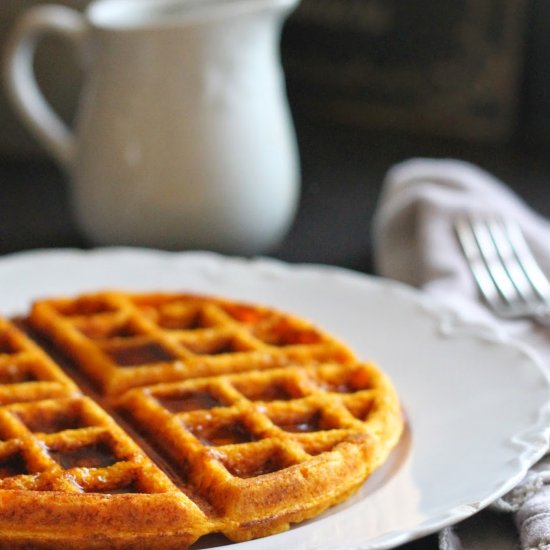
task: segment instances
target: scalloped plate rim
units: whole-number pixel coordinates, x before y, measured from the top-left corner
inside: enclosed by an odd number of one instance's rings
[[[275,278],[319,278],[323,282],[336,280],[336,284],[357,286],[359,293],[365,288],[381,290],[395,299],[416,304],[444,330],[451,339],[455,337],[490,342],[495,346],[518,350],[538,373],[550,388],[548,375],[528,347],[500,332],[490,325],[473,325],[465,322],[460,313],[445,306],[415,289],[398,282],[356,272],[345,268],[320,264],[292,264],[266,257],[246,258],[224,256],[213,252],[196,251],[184,252],[171,252],[141,248],[108,247],[85,250],[67,248],[30,250],[9,254],[0,258],[0,282],[6,271],[27,269],[36,262],[48,264],[61,261],[83,263],[111,261],[164,262],[189,267],[219,270],[222,266]],[[461,502],[412,526],[394,530],[350,545],[330,542],[320,546],[309,546],[307,540],[300,540],[300,530],[304,533],[327,519],[323,517],[311,520],[303,527],[297,526],[289,531],[266,538],[231,545],[231,548],[251,550],[264,548],[267,541],[274,544],[273,548],[347,548],[376,550],[393,547],[429,534],[443,527],[468,517],[508,491],[523,477],[531,465],[547,451],[550,432],[550,402],[540,408],[537,422],[517,435],[518,440],[513,443],[523,448],[523,455],[517,458],[514,475],[496,481],[496,487],[482,498],[471,502]],[[349,507],[341,510],[337,508],[328,516],[333,518],[349,514]],[[5,298],[0,297],[0,306],[5,302]]]

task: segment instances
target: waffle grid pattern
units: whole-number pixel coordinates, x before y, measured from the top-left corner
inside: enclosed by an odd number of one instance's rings
[[[65,373],[33,340],[7,321],[0,320],[0,548],[4,539],[14,548],[31,546],[38,540],[41,548],[185,548],[203,535],[220,531],[235,542],[272,534],[319,513],[346,498],[385,460],[401,434],[402,419],[398,398],[387,377],[371,364],[358,362],[347,347],[306,321],[268,308],[187,294],[133,294],[111,291],[71,298],[49,299],[36,302],[24,323],[45,338],[56,352],[72,359]],[[83,392],[70,379],[80,380]],[[93,402],[94,395],[106,409]]]
[[[31,323],[69,353],[106,394],[115,395],[133,387],[156,383],[251,370],[279,367],[293,362],[306,363],[328,361],[346,362],[354,359],[352,353],[341,343],[304,321],[266,308],[242,305],[227,301],[190,295],[153,294],[144,296],[113,292],[106,292],[73,299],[43,300],[34,305],[30,318]]]
[[[386,378],[370,364],[350,366],[327,364],[300,368],[295,366],[267,371],[212,377],[131,390],[124,396],[121,405],[129,417],[185,474],[194,491],[208,501],[221,517],[233,519],[221,529],[236,541],[258,534],[253,521],[286,513],[289,520],[309,512],[304,505],[323,508],[328,506],[327,502],[339,497],[335,493],[357,475],[360,482],[385,459],[399,432],[400,415],[398,404]]]
[[[145,454],[105,411],[88,397],[82,395],[77,387],[36,344],[12,323],[0,317],[0,548],[117,548],[141,548],[144,540],[180,525],[180,530],[167,545],[160,541],[158,547],[187,546],[207,530],[205,516]],[[160,519],[155,527],[148,525],[150,517],[162,513],[168,520]],[[138,538],[135,545],[129,532]]]
[[[35,343],[7,320],[0,318],[0,406],[12,402],[33,401],[45,398],[63,397],[79,393],[77,387]]]
[[[4,439],[0,447],[0,489],[23,488],[27,490],[58,491],[77,493],[87,492],[112,494],[127,493],[159,493],[177,490],[167,477],[150,463],[138,448],[98,406],[86,397],[69,398],[8,405],[0,408],[0,433]]]

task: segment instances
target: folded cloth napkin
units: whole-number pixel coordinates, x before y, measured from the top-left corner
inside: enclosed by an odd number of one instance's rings
[[[464,318],[476,322],[490,323],[500,331],[514,336],[529,344],[546,366],[550,375],[550,334],[547,328],[542,328],[529,321],[504,321],[496,318],[482,302],[453,230],[453,218],[464,213],[491,213],[515,220],[520,224],[531,247],[543,270],[550,275],[550,223],[531,209],[503,183],[479,168],[464,162],[452,160],[414,159],[397,165],[388,172],[373,222],[374,261],[378,274],[419,287],[454,307],[459,307]],[[518,487],[492,505],[491,510],[513,513],[523,550],[550,550],[550,455],[546,455],[528,474]],[[516,541],[509,541],[510,530],[489,527],[493,512],[485,510],[483,521],[469,520],[460,524],[455,531],[445,530],[440,537],[441,549],[477,548],[500,549],[517,547]]]

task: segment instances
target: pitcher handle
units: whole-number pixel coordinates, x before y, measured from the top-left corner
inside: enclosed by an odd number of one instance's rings
[[[16,110],[30,129],[52,155],[68,170],[73,164],[76,147],[74,134],[53,110],[38,87],[34,74],[33,63],[37,43],[47,33],[57,33],[67,38],[77,46],[80,50],[87,34],[88,26],[83,16],[75,10],[66,7],[54,5],[44,5],[29,9],[21,18],[16,25],[7,46],[5,62],[5,80],[8,95]]]

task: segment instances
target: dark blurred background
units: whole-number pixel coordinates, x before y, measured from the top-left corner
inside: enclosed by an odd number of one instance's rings
[[[322,113],[344,123],[360,124],[366,127],[415,132],[483,142],[496,142],[513,138],[524,123],[534,123],[532,130],[541,136],[548,128],[538,126],[540,110],[544,105],[542,74],[548,73],[543,54],[548,27],[542,24],[545,1],[516,0],[305,0],[288,25],[283,43],[283,54],[295,106],[312,115]]]
[[[550,3],[544,0],[304,0],[285,25],[281,49],[289,99],[295,122],[302,161],[302,199],[296,221],[286,241],[270,254],[288,261],[313,261],[347,266],[364,271],[372,271],[370,229],[374,209],[386,170],[394,163],[413,156],[455,157],[474,162],[506,181],[535,208],[550,217],[550,195],[547,191],[550,174],[550,60]],[[76,231],[68,206],[67,180],[20,123],[0,90],[0,253],[39,247],[88,246]],[[51,37],[40,47],[36,61],[37,76],[46,96],[68,122],[74,112],[81,74],[64,41]],[[4,40],[16,17],[37,0],[1,0],[0,5],[0,42]],[[88,3],[84,0],[66,0],[59,2],[81,9]]]
[[[305,0],[287,27],[283,49],[291,90],[297,106],[311,114],[322,113],[344,122],[368,127],[408,131],[489,143],[517,140],[532,142],[547,142],[550,137],[550,107],[548,100],[550,77],[550,4],[540,0]]]

